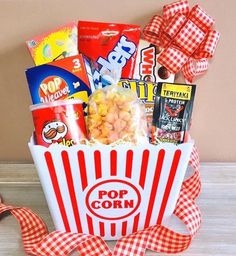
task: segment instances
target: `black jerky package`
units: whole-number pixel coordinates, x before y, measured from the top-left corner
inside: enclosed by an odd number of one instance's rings
[[[185,138],[185,132],[189,130],[193,106],[194,97],[196,88],[196,85],[179,84],[171,83],[162,83],[158,83],[154,105],[153,117],[152,128],[152,140],[151,138],[153,144],[158,144],[162,142],[168,142],[178,144],[183,143]]]

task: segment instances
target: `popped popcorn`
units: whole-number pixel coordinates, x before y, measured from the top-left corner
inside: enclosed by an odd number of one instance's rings
[[[88,136],[91,142],[99,142],[103,144],[110,144],[118,142],[129,142],[135,144],[147,141],[147,126],[144,105],[140,102],[135,93],[128,89],[123,88],[113,85],[105,88],[96,90],[89,98],[88,109],[88,121],[87,119]]]

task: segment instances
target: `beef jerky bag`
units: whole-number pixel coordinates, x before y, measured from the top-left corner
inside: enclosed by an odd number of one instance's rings
[[[153,144],[157,144],[161,142],[166,142],[178,144],[184,142],[185,132],[189,130],[190,126],[191,117],[193,106],[194,97],[196,88],[196,85],[179,84],[171,83],[158,83],[154,105],[153,117],[152,128],[152,136],[151,140]]]

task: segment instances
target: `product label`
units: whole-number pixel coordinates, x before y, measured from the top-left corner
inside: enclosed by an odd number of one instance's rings
[[[51,76],[46,78],[45,78],[40,85],[39,88],[40,101],[43,102],[50,102],[61,99],[64,99],[69,95],[70,91],[68,86],[66,82],[61,77],[55,76]]]
[[[165,67],[158,63],[158,58],[162,50],[161,47],[151,44],[145,40],[141,39],[137,50],[137,57],[134,75],[132,78],[146,81],[150,81],[155,83],[162,82],[170,83],[174,82],[174,74],[168,71]]]
[[[76,56],[67,58],[31,68],[26,71],[26,75],[32,99],[33,104],[43,103],[48,102],[52,102],[57,100],[70,99],[80,99],[84,102],[83,106],[85,109],[89,97],[91,93],[91,87],[93,87],[93,81],[88,77],[91,76],[91,71],[84,61],[82,55],[78,55]]]
[[[157,84],[152,82],[135,80],[123,79],[121,79],[118,84],[120,86],[130,89],[135,92],[136,92],[139,99],[144,103],[153,103],[154,101],[155,94],[156,92]]]
[[[126,218],[135,212],[138,208],[140,204],[141,200],[141,196],[139,190],[132,184],[126,181],[122,180],[118,180],[114,179],[115,180],[106,180],[98,183],[89,189],[86,196],[86,204],[90,212],[97,217],[103,219],[112,220],[116,220]]]
[[[118,70],[123,68],[126,64],[127,62],[133,55],[136,51],[136,46],[134,42],[128,41],[127,37],[123,36],[122,35],[118,43],[114,49],[108,54],[107,59],[100,57],[97,59],[97,63],[101,66],[100,70],[95,70],[94,75],[93,73],[95,87],[99,88],[100,87],[102,86],[101,77],[104,74],[108,71]]]
[[[120,86],[130,89],[134,92],[136,92],[138,97],[143,104],[144,102],[145,108],[147,121],[148,129],[148,133],[150,137],[151,131],[152,119],[154,107],[154,100],[157,88],[157,84],[149,81],[134,80],[126,79],[121,79],[118,84]]]
[[[156,63],[156,53],[154,45],[153,47],[148,47],[141,50],[140,55],[139,73],[140,73],[141,80],[152,81],[156,81],[155,71]]]
[[[68,137],[67,132],[68,134],[68,126],[63,122],[59,120],[54,120],[45,123],[41,133],[43,141],[49,144],[56,144],[54,143],[60,144],[66,146],[71,146],[75,144],[74,140],[70,138],[66,138]]]
[[[101,88],[111,84],[119,80],[121,78],[133,78],[136,60],[138,46],[140,38],[140,26],[129,24],[105,23],[101,22],[79,21],[78,26],[78,46],[79,52],[83,54],[88,58],[91,68],[95,85],[95,88]]]
[[[169,84],[165,83],[162,85],[161,96],[163,97],[176,99],[185,100],[190,100],[191,97],[192,87],[187,85],[181,85]]]
[[[71,146],[77,144],[83,143],[84,138],[86,138],[86,130],[83,110],[82,103],[75,103],[77,104],[59,105],[53,105],[43,108],[39,108],[32,111],[35,129],[35,133],[38,145],[42,145],[47,147],[53,144],[58,144],[66,146]]]
[[[76,24],[73,22],[63,26],[47,32],[41,35],[39,35],[31,39],[26,42],[29,50],[34,61],[36,66],[48,63],[56,60],[63,59],[68,57],[73,56],[78,54],[77,43],[78,37]]]
[[[153,115],[152,142],[155,144],[161,142],[169,142],[177,144],[184,142],[185,131],[188,131],[190,124],[191,117],[194,97],[195,93],[195,85],[180,84],[158,83],[158,87],[156,95]]]

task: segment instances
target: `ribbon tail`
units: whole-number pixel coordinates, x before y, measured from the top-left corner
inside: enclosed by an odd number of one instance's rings
[[[76,250],[80,253],[80,256],[86,256],[90,255],[97,256],[113,256],[110,250],[104,241],[100,237],[89,235],[73,233],[68,233],[57,231],[55,231],[46,236],[40,243],[36,245],[33,251],[33,255],[40,256],[60,256],[71,255],[69,254]]]
[[[56,231],[49,234],[45,225],[41,218],[39,217],[28,208],[24,208],[9,206],[4,205],[0,200],[0,214],[4,212],[9,211],[16,218],[20,225],[22,234],[22,239],[24,246],[25,251],[27,255],[44,256],[63,256],[68,255],[74,250],[78,250],[81,256],[85,256],[89,255],[100,256],[100,255],[107,256],[113,256],[110,250],[105,242],[102,238],[96,236],[81,234],[66,233],[64,232]]]
[[[7,211],[10,211],[11,213],[17,220],[19,222],[22,234],[22,239],[26,253],[32,255],[32,251],[36,244],[38,243],[48,234],[47,229],[42,219],[32,212],[30,209],[26,208],[21,208],[17,207],[7,206],[2,203],[0,203],[0,214]]]
[[[191,155],[190,159],[189,164],[193,170],[195,170],[194,174],[189,178],[184,181],[181,189],[185,191],[187,195],[195,201],[199,195],[201,191],[201,181],[199,167],[200,169],[200,160],[198,151],[195,145],[194,146]]]
[[[193,80],[196,76],[204,74],[207,70],[209,65],[208,66],[208,61],[207,59],[203,59],[197,60],[191,59],[182,67],[182,71],[185,79],[188,84],[193,82]]]

